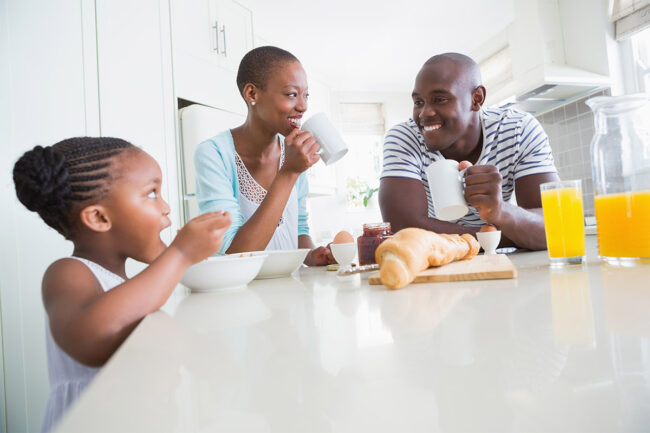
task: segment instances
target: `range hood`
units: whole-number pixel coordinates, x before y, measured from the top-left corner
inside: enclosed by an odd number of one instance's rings
[[[474,57],[480,59],[480,53],[490,52],[494,53],[479,62],[487,92],[486,106],[512,107],[538,115],[608,87],[611,81],[607,74],[608,68],[604,37],[601,26],[600,34],[585,34],[589,29],[580,28],[578,24],[585,21],[585,9],[580,10],[584,0],[518,0],[514,2],[515,14],[514,22],[500,34],[482,46]]]
[[[537,115],[553,109],[570,102],[584,97],[608,87],[610,82],[608,77],[564,65],[547,64],[541,66],[541,71],[537,71],[537,77],[533,77],[528,83],[524,82],[518,86],[514,85],[512,90],[505,88],[501,95],[509,95],[499,101],[496,105],[504,108],[511,107]]]

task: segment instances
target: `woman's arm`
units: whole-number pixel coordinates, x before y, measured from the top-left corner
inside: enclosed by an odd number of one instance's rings
[[[196,173],[196,198],[201,214],[209,212],[223,211],[230,212],[232,223],[224,235],[224,239],[219,252],[225,252],[239,229],[245,222],[237,199],[235,195],[235,178],[234,158],[222,149],[217,143],[221,135],[214,139],[203,142],[197,147],[194,156],[194,162]]]
[[[229,253],[264,250],[274,234],[293,188],[301,173],[318,161],[320,157],[317,153],[319,146],[314,137],[307,132],[295,129],[285,138],[285,161],[272,183],[264,199],[258,208],[248,221],[241,226],[235,235],[227,251]]]

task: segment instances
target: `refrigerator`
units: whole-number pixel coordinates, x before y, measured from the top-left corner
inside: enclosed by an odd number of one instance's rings
[[[183,211],[184,223],[194,217],[199,215],[198,205],[195,197],[196,189],[194,161],[194,152],[198,144],[222,132],[227,129],[231,129],[244,123],[246,117],[244,115],[197,104],[193,104],[179,110],[180,125],[181,165],[181,176],[183,199]]]

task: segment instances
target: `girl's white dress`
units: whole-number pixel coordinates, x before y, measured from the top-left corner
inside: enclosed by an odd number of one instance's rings
[[[99,368],[88,367],[76,361],[64,352],[53,339],[48,323],[46,329],[46,341],[50,387],[50,393],[42,428],[42,432],[49,432],[73,402],[77,399],[99,370]],[[107,291],[124,282],[122,278],[93,262],[77,257],[71,257],[87,265],[100,283],[103,290]]]

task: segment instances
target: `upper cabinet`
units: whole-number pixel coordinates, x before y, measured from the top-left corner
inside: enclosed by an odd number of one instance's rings
[[[237,90],[235,79],[239,63],[246,52],[253,48],[252,16],[251,11],[231,0],[172,0],[172,38],[174,50],[174,78],[177,97],[199,103],[243,114],[246,108]]]
[[[252,15],[250,11],[242,6],[229,0],[210,0],[209,6],[210,12],[210,26],[215,43],[212,47],[212,52],[217,55],[219,65],[235,73],[237,72],[241,59],[247,52],[253,48]]]

